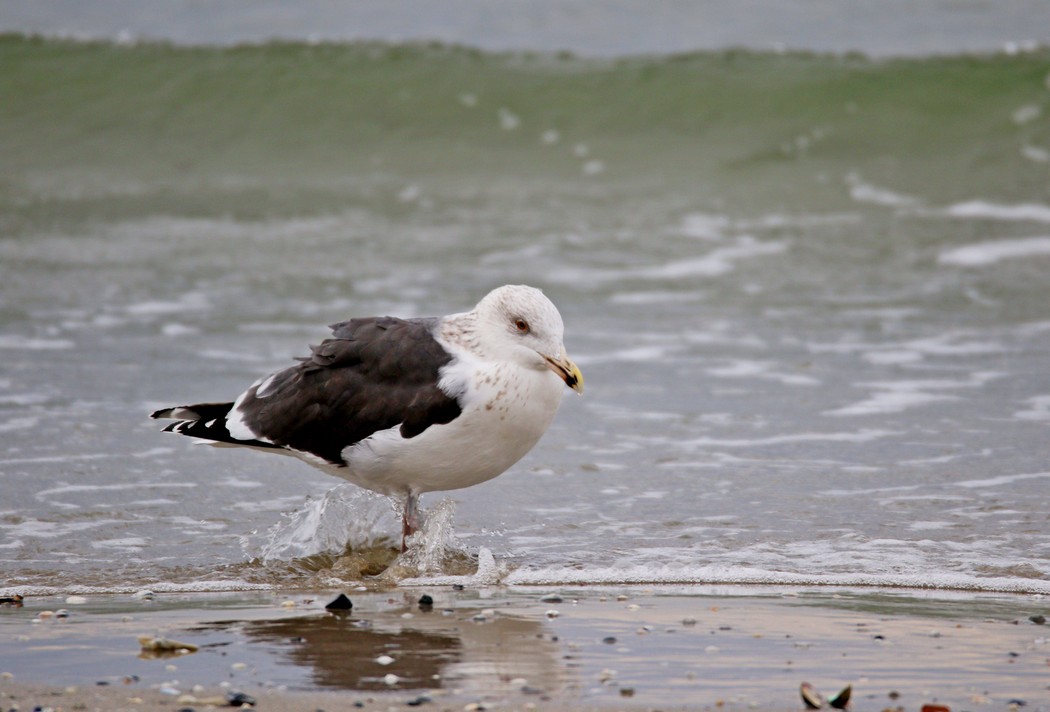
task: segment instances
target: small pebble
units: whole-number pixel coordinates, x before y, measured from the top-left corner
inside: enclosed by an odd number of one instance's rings
[[[344,594],[340,592],[339,596],[325,606],[326,610],[352,610],[353,605],[350,599]]]
[[[631,604],[627,606],[627,610],[635,611],[640,610],[641,606],[637,604]]]
[[[380,665],[385,666],[389,665],[395,662],[394,658],[388,655],[379,655],[375,660],[376,663]]]
[[[556,593],[551,593],[543,596],[539,599],[541,602],[550,603],[559,603],[563,602],[563,597]]]
[[[433,609],[434,602],[433,598],[427,594],[423,594],[418,601],[418,605],[420,609],[425,611]]]
[[[420,706],[431,701],[430,697],[423,695],[419,696],[411,699],[405,702],[407,706]]]
[[[153,600],[155,596],[154,592],[150,590],[140,590],[134,594],[134,597],[139,599],[146,600]]]
[[[232,663],[230,667],[233,671],[243,671],[247,669],[248,665],[242,662]]]
[[[56,618],[61,619],[65,619],[69,617],[69,611],[66,609],[58,609],[54,614]]]
[[[391,673],[384,676],[383,681],[387,686],[393,686],[397,684],[401,679],[395,674]]]
[[[248,694],[238,691],[230,691],[225,695],[225,699],[228,705],[236,707],[253,706],[256,704],[256,699]]]
[[[281,602],[280,606],[283,608],[292,608],[296,607],[296,602],[293,600],[286,600]]]
[[[1038,625],[1044,625],[1046,622],[1046,617],[1040,614],[1036,614],[1029,617],[1030,621]]]
[[[686,626],[693,626],[697,624],[697,618],[690,616],[688,616],[682,619],[682,624]]]
[[[613,636],[608,636],[604,638],[603,637],[602,642],[606,644],[614,644],[617,642],[617,638]]]
[[[87,603],[87,599],[85,597],[77,595],[73,595],[65,598],[65,603],[69,605],[82,605]]]
[[[545,612],[546,617],[551,619],[556,618],[560,615],[559,611],[555,609],[551,609]]]
[[[622,602],[628,600],[628,596],[627,595],[623,595],[621,594],[616,597],[616,601]]]
[[[463,591],[465,587],[464,586],[463,584],[453,584],[451,588],[455,591]]]

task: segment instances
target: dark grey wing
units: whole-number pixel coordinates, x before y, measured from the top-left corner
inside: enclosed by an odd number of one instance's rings
[[[256,385],[239,398],[229,418],[238,418],[260,440],[312,454],[334,464],[343,464],[342,451],[378,431],[398,426],[403,437],[415,437],[432,425],[448,423],[462,413],[459,402],[439,389],[440,369],[454,358],[434,338],[437,319],[402,319],[383,317],[350,320],[333,326],[333,337],[312,348],[312,354],[297,364]]]

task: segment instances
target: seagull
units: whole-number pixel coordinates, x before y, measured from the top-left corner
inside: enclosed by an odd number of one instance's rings
[[[421,493],[466,488],[499,476],[531,450],[552,423],[566,387],[583,394],[583,376],[563,347],[564,321],[554,304],[538,289],[523,285],[506,285],[489,292],[471,311],[439,317],[402,319],[391,316],[359,318],[331,325],[332,334],[293,366],[261,378],[232,401],[170,407],[152,412],[151,418],[176,420],[163,429],[218,445],[240,446],[293,455],[329,474],[394,499],[402,513],[402,552],[407,551],[407,539],[418,529],[418,500]]]

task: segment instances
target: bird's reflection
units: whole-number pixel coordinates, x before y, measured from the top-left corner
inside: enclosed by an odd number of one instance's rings
[[[352,690],[381,690],[453,687],[458,690],[491,693],[509,692],[524,679],[543,682],[544,691],[551,691],[559,684],[558,645],[545,633],[541,622],[508,615],[478,616],[476,609],[418,611],[407,607],[377,612],[331,612],[271,620],[215,622],[204,627],[209,630],[234,632],[246,637],[249,643],[264,643],[271,652],[297,666],[309,669],[314,684],[320,688]]]

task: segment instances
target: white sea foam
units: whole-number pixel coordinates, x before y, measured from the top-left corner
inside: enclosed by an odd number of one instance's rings
[[[1028,398],[1024,402],[1029,405],[1027,409],[1014,412],[1013,417],[1022,420],[1028,420],[1041,421],[1050,420],[1050,395],[1040,395]]]
[[[683,445],[698,447],[755,447],[785,445],[809,442],[832,442],[867,443],[901,433],[897,431],[892,431],[872,429],[862,429],[858,431],[826,433],[800,433],[777,435],[760,438],[726,439],[710,438],[700,438],[681,441]]]
[[[190,311],[200,311],[208,309],[211,305],[209,300],[203,293],[193,292],[182,295],[178,300],[162,301],[146,301],[128,305],[125,308],[126,313],[136,316],[157,316],[175,314]]]
[[[973,488],[996,487],[1011,484],[1018,481],[1033,479],[1039,479],[1050,478],[1050,472],[1046,473],[1038,473],[1005,475],[991,478],[975,480],[970,480],[952,483],[955,486],[967,488]]]
[[[8,531],[8,536],[17,537],[52,539],[60,537],[64,537],[98,528],[123,524],[120,520],[110,519],[94,519],[90,521],[77,521],[55,522],[44,521],[34,518],[28,518],[15,524],[0,524],[0,530]]]
[[[39,422],[41,418],[35,417],[21,417],[8,419],[4,421],[0,421],[0,433],[4,433],[30,429],[34,428]]]
[[[10,334],[2,334],[0,337],[0,349],[19,350],[63,350],[73,348],[76,344],[72,341],[67,339],[45,338],[35,338]]]
[[[903,389],[891,389],[884,392],[877,393],[869,398],[849,406],[825,411],[823,415],[834,416],[858,416],[897,413],[916,407],[945,401],[960,400],[957,396],[938,394],[933,394]]]
[[[955,389],[980,387],[992,380],[1002,377],[1003,373],[993,372],[974,372],[967,381],[945,379],[910,380],[862,383],[857,385],[876,391],[872,396],[855,404],[825,411],[823,414],[829,416],[858,416],[897,413],[916,407],[944,401],[960,400],[959,396],[928,392]]]
[[[267,591],[275,589],[273,585],[249,582],[235,579],[229,580],[202,580],[185,583],[176,582],[154,581],[149,583],[148,588],[155,593],[208,593],[254,591]],[[85,586],[73,584],[64,587],[52,586],[11,586],[0,588],[0,595],[8,596],[17,594],[27,597],[38,597],[72,595],[135,594],[143,589],[143,585]]]
[[[38,499],[47,499],[57,495],[64,495],[74,493],[138,490],[176,488],[195,488],[199,484],[192,482],[140,482],[117,484],[81,485],[64,484],[38,491],[34,496]]]
[[[629,280],[671,281],[695,278],[716,278],[735,271],[740,261],[784,253],[788,248],[788,243],[781,241],[760,241],[751,236],[745,235],[737,238],[730,244],[713,249],[701,255],[682,258],[644,267],[604,268],[585,268],[574,266],[564,266],[547,271],[547,279],[577,287],[588,285],[597,286]]]
[[[1030,203],[1009,205],[999,204],[981,200],[975,200],[954,204],[946,208],[943,212],[950,217],[972,219],[983,219],[1005,221],[1020,221],[1046,223],[1050,223],[1050,206]]]
[[[141,537],[122,537],[124,538],[105,539],[91,542],[91,547],[99,549],[117,549],[123,551],[139,551],[149,545],[149,540]]]
[[[575,568],[571,567],[519,568],[503,578],[502,583],[509,585],[551,586],[556,585],[679,584],[787,585],[935,589],[1040,594],[1050,594],[1050,580],[1003,577],[984,577],[961,573],[930,573],[927,569],[912,573],[821,573],[817,574],[776,571],[737,565],[668,566],[654,565],[637,565],[620,567]],[[426,579],[409,583],[426,584]],[[843,562],[850,563],[848,555]]]
[[[703,300],[703,293],[696,291],[673,291],[651,290],[646,291],[620,292],[609,297],[609,302],[615,304],[640,305],[663,305],[671,303],[691,303]]]
[[[1007,239],[978,243],[942,252],[937,261],[942,264],[969,267],[979,267],[994,264],[1004,260],[1045,256],[1050,254],[1050,236],[1039,236],[1030,238]]]
[[[0,465],[23,464],[45,464],[112,459],[124,456],[110,454],[96,453],[94,454],[88,454],[57,456],[45,456],[18,458],[11,458],[0,460]]]
[[[715,367],[706,369],[707,374],[723,378],[755,378],[776,381],[786,385],[795,385],[808,386],[819,385],[820,381],[812,377],[800,374],[784,373],[773,370],[776,364],[769,362],[737,359],[724,366]]]
[[[897,208],[912,208],[920,205],[921,201],[914,197],[905,195],[885,188],[877,187],[864,181],[856,174],[851,174],[846,178],[850,188],[850,197],[857,202]]]
[[[672,348],[659,346],[641,346],[637,347],[604,352],[600,354],[577,353],[574,357],[574,361],[581,366],[603,363],[620,363],[667,362],[673,352],[677,350]]]
[[[625,271],[627,276],[646,279],[663,280],[670,280],[694,277],[718,277],[733,271],[736,261],[784,253],[788,249],[785,242],[759,241],[749,236],[741,236],[733,245],[717,248],[702,256],[677,260],[656,266]]]
[[[687,215],[683,218],[681,228],[682,234],[688,237],[707,240],[721,240],[732,223],[727,216],[714,214],[702,213],[697,212]]]
[[[898,341],[868,342],[848,340],[832,343],[810,343],[805,347],[813,353],[838,353],[842,354],[861,353],[863,358],[872,363],[886,364],[899,363],[911,363],[929,356],[970,356],[1000,353],[1006,349],[1002,343],[988,340],[987,336],[969,331],[958,330],[927,337]]]

